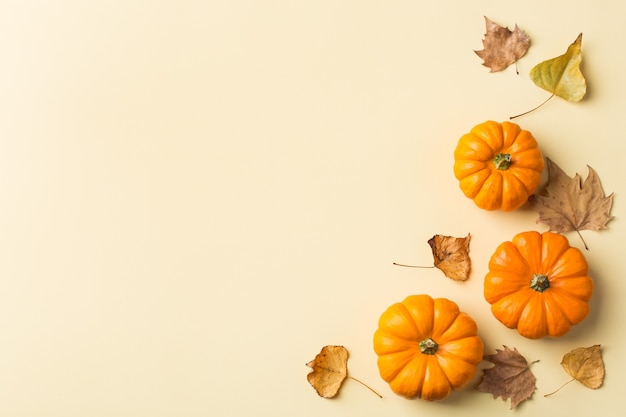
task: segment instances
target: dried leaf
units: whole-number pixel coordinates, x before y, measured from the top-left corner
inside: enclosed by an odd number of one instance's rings
[[[539,214],[537,222],[548,225],[551,231],[562,233],[575,230],[580,234],[580,230],[588,230],[599,231],[607,228],[606,223],[614,218],[610,213],[613,197],[613,193],[606,198],[597,173],[593,168],[588,167],[589,171],[587,179],[581,184],[581,178],[577,173],[572,179],[555,163],[547,157],[548,182],[538,195],[531,196],[529,200]]]
[[[511,409],[515,408],[522,402],[532,397],[533,394],[536,389],[536,379],[529,368],[529,364],[526,360],[515,348],[512,350],[505,346],[503,350],[496,349],[496,354],[492,355],[487,355],[484,359],[494,364],[494,366],[483,370],[483,376],[476,388],[479,391],[493,394],[494,398],[500,397],[504,400],[511,398]]]
[[[464,238],[458,238],[449,236],[437,235],[433,236],[428,242],[431,248],[434,260],[434,266],[438,268],[449,278],[460,281],[464,281],[468,279],[471,268],[471,261],[469,255],[469,251],[470,235]]]
[[[577,348],[569,352],[564,355],[561,364],[567,373],[587,387],[593,389],[598,389],[603,383],[605,372],[601,349],[601,345],[592,345],[594,346]]]
[[[527,34],[516,25],[513,31],[508,29],[495,23],[485,16],[486,28],[486,33],[483,42],[484,49],[479,51],[474,51],[478,56],[484,60],[483,66],[490,68],[490,72],[497,72],[505,69],[526,54],[530,44],[530,40]]]
[[[347,367],[348,351],[344,346],[336,345],[328,345],[323,347],[319,354],[316,355],[315,359],[305,364],[313,370],[307,374],[307,379],[320,396],[326,398],[334,398],[338,393],[344,380],[347,378],[357,382],[368,389],[380,398],[383,397],[372,388],[360,380],[348,375]]]
[[[546,397],[553,395],[569,383],[576,380],[580,382],[585,386],[592,389],[598,389],[603,383],[605,372],[604,364],[602,358],[601,345],[592,345],[594,346],[577,348],[565,354],[562,359],[561,364],[564,369],[572,378],[553,392],[543,395]]]
[[[530,77],[535,84],[557,96],[569,101],[574,102],[580,101],[586,93],[586,81],[580,69],[580,64],[582,60],[581,44],[582,42],[582,32],[568,48],[565,54],[552,59],[541,62],[531,69]]]
[[[332,398],[336,396],[343,382],[347,376],[347,368],[348,352],[346,348],[342,346],[332,345],[323,347],[320,353],[316,355],[315,359],[305,364],[313,370],[307,374],[307,379],[320,396],[326,398]]]

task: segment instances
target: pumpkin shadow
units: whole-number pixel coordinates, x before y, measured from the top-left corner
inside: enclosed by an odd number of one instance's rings
[[[454,408],[463,407],[467,407],[471,403],[475,403],[477,400],[476,396],[485,395],[490,395],[488,394],[479,392],[475,389],[482,379],[482,369],[489,366],[483,363],[481,363],[477,368],[475,376],[464,388],[454,391],[446,398],[435,402],[444,407],[450,407]]]

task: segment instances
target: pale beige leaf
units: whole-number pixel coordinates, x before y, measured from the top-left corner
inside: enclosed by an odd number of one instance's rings
[[[613,194],[605,196],[600,180],[595,170],[590,167],[587,179],[583,182],[578,174],[571,178],[555,163],[547,157],[548,181],[539,194],[531,196],[529,200],[539,215],[537,222],[548,225],[551,231],[562,233],[570,231],[590,230],[597,231],[607,229],[606,223],[614,218],[610,213],[613,199]]]

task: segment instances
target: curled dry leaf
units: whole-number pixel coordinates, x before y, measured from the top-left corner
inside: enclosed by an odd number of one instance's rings
[[[516,25],[513,31],[497,24],[485,16],[486,28],[486,33],[483,42],[484,49],[479,51],[474,51],[478,56],[484,60],[483,66],[490,68],[490,72],[495,72],[502,71],[525,55],[530,45],[530,37]]]
[[[583,182],[578,174],[571,178],[555,163],[547,157],[548,181],[539,194],[531,196],[529,201],[539,214],[537,222],[547,224],[553,232],[561,233],[575,231],[580,235],[581,230],[599,231],[607,228],[606,223],[614,218],[610,213],[612,205],[613,195],[605,196],[600,180],[595,170],[590,167],[587,179]]]
[[[382,396],[360,380],[348,375],[347,367],[348,355],[348,351],[344,346],[338,345],[328,345],[323,347],[319,354],[316,355],[315,359],[305,364],[313,370],[307,374],[307,379],[319,395],[324,398],[334,398],[338,393],[345,379],[349,378],[359,383],[367,388],[382,399]]]
[[[526,360],[516,349],[510,349],[505,346],[503,350],[496,349],[496,354],[484,356],[484,359],[494,364],[494,366],[483,370],[483,375],[479,383],[476,387],[478,391],[492,394],[495,398],[500,397],[504,400],[511,398],[511,409],[515,408],[522,402],[532,397],[533,394],[536,389],[536,379],[529,368],[530,364]]]
[[[555,96],[557,96],[571,102],[578,102],[586,95],[586,81],[580,69],[582,58],[581,46],[582,40],[582,32],[563,55],[541,62],[531,69],[530,74],[531,80],[539,87],[551,93],[552,93],[546,100],[534,108],[518,115],[510,117],[512,119],[525,115],[539,108]]]
[[[601,345],[594,345],[589,347],[583,347],[577,348],[565,354],[562,359],[561,364],[564,369],[572,378],[572,379],[555,391],[544,396],[552,395],[557,392],[566,384],[575,380],[579,381],[585,386],[592,389],[598,389],[603,383],[605,373],[605,369],[602,357]]]
[[[551,93],[568,101],[575,102],[579,101],[586,95],[586,81],[580,69],[580,64],[582,60],[581,43],[582,45],[582,32],[563,55],[541,62],[531,69],[530,76],[531,80],[539,87]]]
[[[454,280],[463,281],[468,280],[471,267],[471,261],[469,255],[470,233],[466,237],[461,238],[439,235],[434,236],[427,241],[431,248],[434,260],[434,266],[441,270],[447,277]]]

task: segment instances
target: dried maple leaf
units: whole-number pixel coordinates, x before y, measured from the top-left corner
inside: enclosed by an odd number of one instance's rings
[[[427,241],[431,248],[434,260],[434,266],[438,268],[449,278],[455,280],[464,281],[468,279],[471,268],[471,261],[469,255],[469,251],[470,235],[468,234],[466,238],[461,238],[439,235],[434,236]]]
[[[527,34],[516,25],[513,31],[508,29],[495,23],[485,16],[486,28],[486,33],[483,42],[484,49],[479,51],[474,51],[478,56],[484,60],[483,65],[490,68],[490,72],[497,72],[505,69],[526,54],[530,44],[530,40]]]
[[[480,382],[476,387],[477,391],[493,394],[494,398],[500,397],[504,400],[511,398],[511,409],[513,409],[522,402],[532,397],[533,394],[536,389],[536,379],[529,368],[530,364],[526,360],[515,348],[512,350],[505,346],[503,350],[496,349],[496,354],[492,355],[487,355],[484,359],[494,364],[494,366],[483,370],[483,374]]]
[[[589,167],[589,173],[587,178],[581,186],[581,178],[577,173],[572,179],[555,163],[547,157],[548,181],[539,194],[531,196],[529,200],[539,214],[537,222],[548,225],[551,231],[562,233],[575,230],[585,243],[580,234],[580,230],[588,230],[599,231],[607,228],[606,223],[614,218],[610,214],[613,197],[613,193],[606,198],[596,171]]]
[[[565,354],[562,359],[561,364],[564,369],[572,378],[558,389],[551,393],[544,395],[547,396],[554,394],[567,384],[575,380],[579,381],[585,386],[592,389],[598,389],[603,383],[605,372],[601,349],[601,345],[592,345],[594,346],[577,348]]]
[[[320,396],[326,398],[334,398],[338,393],[344,380],[349,378],[361,384],[373,392],[381,398],[383,397],[370,387],[354,377],[348,375],[347,367],[348,351],[344,346],[336,345],[328,345],[323,347],[319,354],[316,355],[315,359],[305,364],[313,370],[307,374],[307,379]]]

